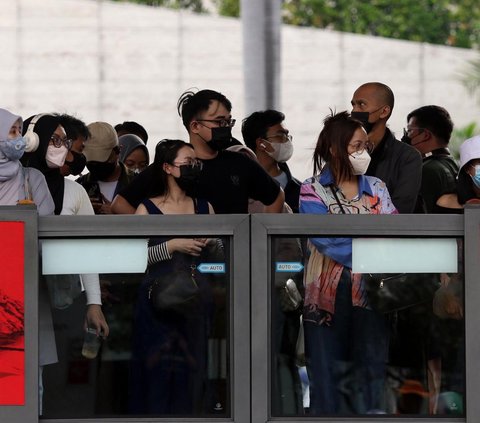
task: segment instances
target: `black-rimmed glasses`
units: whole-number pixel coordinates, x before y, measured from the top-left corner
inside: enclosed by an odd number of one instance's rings
[[[232,127],[235,125],[236,121],[235,119],[210,119],[212,120],[206,119],[197,119],[198,122],[211,122],[215,123],[220,127]]]
[[[201,171],[203,168],[203,163],[201,160],[195,159],[188,159],[183,162],[173,162],[172,165],[176,167],[184,166],[188,166],[194,168],[199,168]]]
[[[55,148],[60,148],[63,144],[69,151],[72,146],[73,142],[73,140],[65,138],[61,138],[61,137],[55,134],[53,134],[50,139]]]

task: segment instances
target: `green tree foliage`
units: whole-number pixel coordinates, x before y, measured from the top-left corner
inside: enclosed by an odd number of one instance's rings
[[[215,2],[218,8],[218,12],[220,15],[234,17],[239,17],[240,15],[240,0],[215,0]]]
[[[480,0],[283,0],[283,19],[285,23],[300,26],[310,26],[360,34],[364,34],[467,48],[480,47]],[[120,1],[128,1],[150,5],[177,8],[183,8],[200,13],[206,11],[205,0],[116,0]],[[220,15],[236,17],[240,16],[240,0],[212,0]]]
[[[385,37],[461,47],[471,47],[480,44],[480,8],[477,0],[368,0],[286,0],[284,4],[285,13],[284,18],[285,22],[296,25],[326,28],[340,31],[380,36]]]
[[[284,0],[284,22],[288,24],[324,28],[340,31],[439,44],[470,48],[480,45],[480,4],[478,0],[344,0]],[[217,0],[219,13],[228,16],[239,16],[239,0]]]

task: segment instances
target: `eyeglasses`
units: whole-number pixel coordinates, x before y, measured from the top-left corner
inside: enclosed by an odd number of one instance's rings
[[[272,138],[275,139],[281,139],[281,141],[282,143],[290,141],[291,142],[293,138],[292,135],[284,133],[281,133],[279,134],[274,135],[267,137],[264,138],[267,139],[267,140]]]
[[[235,119],[215,119],[211,120],[205,119],[197,119],[198,122],[211,122],[215,123],[220,127],[228,127],[232,128],[235,125],[236,121]]]
[[[349,144],[348,147],[353,148],[355,153],[360,154],[361,154],[365,151],[366,151],[370,154],[373,150],[374,148],[374,144],[369,141],[368,141],[364,143],[353,144]]]
[[[413,127],[409,128],[404,128],[403,131],[404,131],[404,135],[410,136],[410,135],[413,131],[418,130],[419,132],[419,134],[426,130],[426,128],[416,127]]]
[[[187,166],[193,168],[197,168],[200,170],[204,169],[203,168],[203,162],[197,159],[187,159],[183,162],[176,162],[178,163],[173,162],[172,165],[176,167],[185,166]]]
[[[56,148],[60,148],[63,144],[69,151],[71,147],[73,142],[71,139],[62,138],[57,135],[58,134],[53,134],[50,139],[50,140]]]

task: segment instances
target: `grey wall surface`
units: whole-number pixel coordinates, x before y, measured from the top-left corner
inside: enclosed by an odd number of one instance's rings
[[[37,113],[56,111],[74,114],[86,121],[104,120],[114,125],[125,120],[136,120],[146,127],[150,135],[149,145],[152,155],[157,141],[163,138],[188,138],[176,110],[177,99],[183,91],[192,87],[217,89],[227,95],[233,103],[233,116],[239,120],[233,134],[240,139],[240,121],[244,116],[243,67],[241,22],[237,19],[99,0],[2,0],[2,12],[0,16],[0,43],[4,49],[0,69],[0,106],[27,117]],[[348,109],[353,90],[362,83],[375,80],[387,83],[396,94],[396,106],[390,121],[391,128],[400,137],[407,113],[417,107],[426,104],[437,104],[448,108],[457,127],[461,127],[473,121],[480,123],[480,106],[459,83],[458,75],[470,60],[476,57],[476,51],[314,29],[282,26],[282,42],[281,107],[287,117],[286,124],[293,134],[296,148],[291,166],[294,173],[300,180],[310,176],[312,149],[329,108],[340,110]]]

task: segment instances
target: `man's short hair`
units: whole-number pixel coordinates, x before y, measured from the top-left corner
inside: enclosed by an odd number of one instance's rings
[[[407,117],[407,123],[413,116],[416,120],[418,127],[427,129],[435,135],[435,136],[446,144],[450,143],[449,142],[454,125],[448,112],[444,107],[433,105],[428,105],[416,109],[409,113]]]
[[[115,125],[114,129],[117,133],[118,136],[129,134],[134,134],[141,138],[145,145],[147,144],[148,138],[148,134],[146,130],[143,126],[138,123],[134,121],[126,121],[122,123]]]
[[[256,140],[259,138],[265,138],[267,134],[268,129],[273,126],[279,124],[284,121],[285,115],[279,111],[273,110],[267,110],[261,111],[254,112],[242,121],[242,135],[245,143],[251,150],[256,151]]]
[[[224,105],[229,112],[232,110],[232,104],[222,93],[209,89],[205,89],[197,92],[190,90],[184,92],[180,97],[177,103],[177,110],[182,119],[183,124],[188,132],[190,123],[195,119],[200,112],[207,111],[212,101],[217,101]]]
[[[66,114],[57,114],[60,120],[61,125],[65,130],[67,137],[72,140],[75,140],[81,137],[88,141],[91,135],[89,130],[87,126],[84,122],[77,118],[73,116]]]

